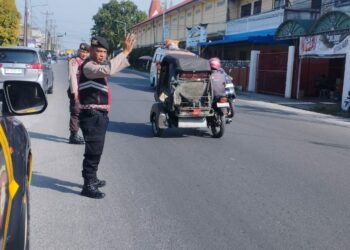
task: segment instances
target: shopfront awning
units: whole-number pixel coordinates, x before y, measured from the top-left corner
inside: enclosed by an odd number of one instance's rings
[[[276,33],[275,34],[275,39],[280,40],[284,40],[293,39],[308,35],[310,28],[315,21],[311,20],[287,20],[282,23],[277,29]]]
[[[348,33],[350,30],[350,17],[347,13],[339,11],[332,11],[327,13],[320,17],[317,21],[311,28],[309,35],[330,34],[335,34]]]
[[[274,35],[276,31],[276,29],[267,29],[269,30],[254,31],[231,35],[226,35],[223,40],[213,41],[211,42],[199,43],[198,46],[206,46],[217,45],[233,43],[242,42],[263,43],[267,43],[272,44],[277,43],[281,43],[281,42],[274,40]]]

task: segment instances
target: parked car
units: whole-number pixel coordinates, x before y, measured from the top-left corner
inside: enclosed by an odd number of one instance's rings
[[[1,249],[10,250],[29,250],[29,187],[32,176],[32,154],[30,140],[28,133],[22,123],[13,116],[16,115],[24,115],[37,114],[43,112],[47,106],[47,101],[44,93],[39,83],[34,82],[16,81],[8,81],[4,83],[4,100],[2,104],[2,112],[0,109],[0,241]]]
[[[52,69],[51,60],[48,60],[43,51],[39,49],[35,48],[23,47],[0,47],[0,89],[2,89],[1,84],[6,81],[11,81],[15,80],[28,81],[38,82],[41,86],[45,93],[53,93],[53,87],[54,77]]]

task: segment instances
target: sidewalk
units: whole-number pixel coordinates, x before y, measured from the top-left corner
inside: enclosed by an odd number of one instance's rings
[[[340,103],[341,102],[327,99],[316,98],[304,98],[300,100],[292,99],[288,99],[281,96],[277,96],[257,93],[253,92],[247,92],[237,91],[238,99],[242,98],[243,99],[247,98],[248,99],[257,100],[266,102],[275,103],[281,105],[309,111],[326,114],[335,116],[339,117],[350,118],[350,113],[342,111],[340,107]]]

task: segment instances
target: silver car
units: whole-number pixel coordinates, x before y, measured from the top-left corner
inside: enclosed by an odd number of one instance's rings
[[[54,78],[51,63],[40,49],[35,48],[21,47],[0,47],[0,89],[3,90],[3,81],[9,81],[18,80],[38,82],[41,86],[45,93],[53,93],[53,84]]]

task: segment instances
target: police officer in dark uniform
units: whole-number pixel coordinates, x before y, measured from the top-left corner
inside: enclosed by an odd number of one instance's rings
[[[80,126],[82,130],[85,142],[85,149],[82,175],[84,179],[84,184],[82,190],[81,195],[98,199],[102,198],[106,195],[98,189],[106,185],[106,181],[98,179],[97,174],[98,166],[102,155],[107,127],[109,122],[108,113],[110,109],[110,90],[107,81],[108,76],[116,73],[129,65],[127,57],[134,47],[135,37],[133,34],[128,34],[123,45],[123,51],[106,63],[108,44],[105,38],[96,36],[91,39],[90,58],[85,61],[82,66],[82,72],[79,81],[79,98],[81,111],[79,116]]]
[[[85,43],[80,43],[78,51],[78,57],[72,58],[69,62],[69,87],[67,91],[68,96],[70,101],[70,115],[69,128],[70,132],[69,143],[72,144],[84,144],[84,139],[78,135],[79,127],[79,119],[80,107],[78,95],[78,81],[80,76],[81,66],[84,62],[89,56],[90,46]]]

